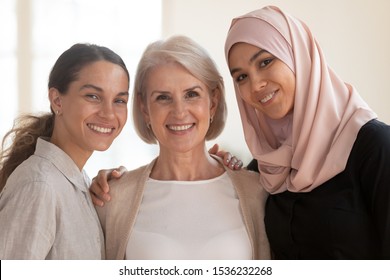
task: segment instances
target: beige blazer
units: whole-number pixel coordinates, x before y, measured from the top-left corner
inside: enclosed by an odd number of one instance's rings
[[[126,172],[120,179],[110,182],[110,192],[112,199],[103,207],[97,207],[98,215],[105,235],[106,259],[124,259],[128,241],[138,213],[142,200],[145,184],[155,163],[156,159],[149,164],[132,171]],[[264,226],[264,211],[267,194],[265,190],[259,185],[258,173],[252,172],[247,170],[233,171],[224,167],[234,186],[240,202],[241,211],[246,228],[252,247],[252,253],[253,259],[270,259],[270,249]]]

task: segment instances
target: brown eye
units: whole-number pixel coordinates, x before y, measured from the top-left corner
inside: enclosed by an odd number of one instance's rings
[[[273,58],[269,58],[267,59],[266,59],[262,61],[261,60],[260,67],[265,67],[273,61]]]
[[[93,94],[87,94],[85,95],[87,99],[94,100],[99,100],[99,97],[97,95]]]
[[[169,96],[168,95],[160,94],[162,95],[158,95],[156,98],[157,101],[165,101],[169,100]]]
[[[237,83],[238,83],[244,80],[247,76],[248,75],[242,74],[238,76],[237,76],[235,80]]]
[[[192,98],[200,96],[199,95],[199,93],[195,91],[190,91],[186,93],[186,97],[188,98]]]
[[[118,99],[114,101],[116,102],[115,103],[123,104],[127,104],[127,100],[123,99]]]

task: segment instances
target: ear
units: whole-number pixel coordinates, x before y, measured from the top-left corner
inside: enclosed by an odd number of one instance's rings
[[[62,112],[62,100],[60,92],[55,88],[54,87],[49,89],[49,100],[51,105],[51,109],[57,114]]]
[[[221,95],[221,93],[218,87],[213,90],[212,91],[210,95],[210,102],[211,100],[210,109],[210,116],[213,117],[214,117],[220,101]]]

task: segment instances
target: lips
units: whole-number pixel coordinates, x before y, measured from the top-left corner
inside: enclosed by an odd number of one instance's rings
[[[191,128],[195,125],[193,122],[192,124],[180,125],[167,125],[167,128],[174,131],[185,131]]]
[[[100,133],[107,134],[111,133],[114,129],[115,128],[111,128],[103,127],[93,124],[87,124],[88,127],[92,130]]]
[[[274,91],[268,94],[264,97],[261,99],[260,98],[260,103],[264,104],[265,103],[272,99],[274,96],[276,92],[277,91]]]

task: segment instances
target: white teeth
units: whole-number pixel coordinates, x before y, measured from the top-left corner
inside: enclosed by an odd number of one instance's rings
[[[91,129],[101,133],[112,133],[110,132],[114,129],[110,128],[106,128],[95,126],[97,125],[88,124],[88,127],[91,128]]]
[[[192,127],[194,125],[190,124],[188,125],[183,125],[177,126],[169,125],[168,128],[175,131],[183,131],[188,129]]]
[[[262,103],[266,103],[268,101],[274,96],[275,92],[273,92],[269,94],[259,101]]]

